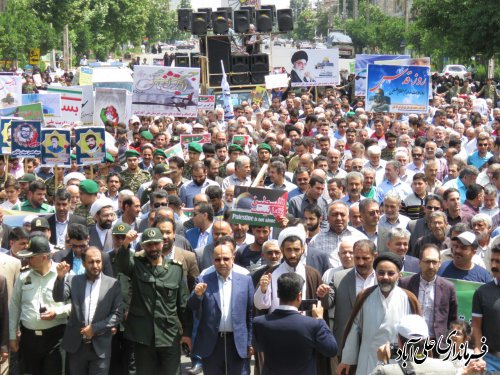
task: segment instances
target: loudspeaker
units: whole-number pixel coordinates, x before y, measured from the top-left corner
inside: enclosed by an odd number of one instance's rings
[[[180,30],[185,31],[189,31],[191,28],[191,23],[192,9],[182,8],[177,10],[178,20],[178,26]]]
[[[206,13],[197,12],[193,13],[192,12],[191,29],[191,33],[194,35],[206,35],[207,33],[207,27],[208,25],[206,19]]]
[[[187,53],[175,53],[175,66],[178,67],[190,67],[189,56]]]
[[[223,62],[225,71],[230,73],[230,60],[231,48],[229,38],[228,36],[211,36],[206,38],[207,44],[203,48],[206,52],[208,60],[208,64],[209,82],[210,86],[220,86],[222,79],[222,74],[221,59]],[[200,51],[202,51],[202,47],[200,45]]]
[[[267,33],[272,31],[273,23],[272,9],[261,9],[256,11],[256,31],[258,32]]]
[[[292,10],[290,9],[279,9],[277,10],[278,30],[281,32],[288,32],[293,30],[293,17]]]
[[[212,25],[214,34],[221,35],[223,35],[228,33],[228,24],[227,13],[224,9],[224,11],[216,11],[212,13]]]
[[[205,19],[207,23],[207,28],[210,29],[212,28],[211,20],[212,14],[212,8],[198,8],[198,10],[197,11],[201,13],[206,13],[205,18]]]
[[[249,30],[250,22],[251,24],[249,10],[243,10],[239,9],[241,10],[235,10],[234,13],[234,29],[236,33],[247,33]]]
[[[240,10],[248,10],[249,12],[249,19],[250,23],[254,24],[255,22],[255,10],[256,12],[255,6],[240,6]]]
[[[219,7],[218,6],[217,11],[226,11],[227,15],[227,18],[232,20],[233,18],[233,8],[231,7]]]
[[[234,85],[242,85],[250,83],[249,70],[249,56],[243,55],[231,55],[231,73],[233,73],[231,76],[231,83]]]
[[[195,53],[191,52],[190,55],[190,67],[200,67],[200,61],[199,57],[200,55],[199,53]]]
[[[261,5],[260,9],[264,10],[265,9],[269,9],[271,10],[273,23],[274,25],[276,22],[276,6],[274,5]]]
[[[266,54],[255,54],[250,56],[251,80],[252,84],[261,84],[265,83],[265,76],[269,74],[269,56]]]

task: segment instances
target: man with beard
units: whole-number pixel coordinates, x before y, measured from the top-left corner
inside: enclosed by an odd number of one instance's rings
[[[88,148],[87,154],[92,155],[96,152],[100,151],[99,150],[96,143],[96,136],[92,134],[86,136],[85,141]]]
[[[325,181],[322,177],[316,176],[312,176],[309,180],[309,187],[307,191],[303,194],[295,197],[290,200],[289,199],[288,212],[292,215],[297,218],[304,218],[304,210],[307,205],[314,204],[320,207],[322,211],[323,221],[324,221],[323,225],[326,226],[326,220],[328,208],[328,203],[323,194],[325,187]]]
[[[416,220],[411,220],[408,224],[406,229],[410,230],[411,235],[410,240],[410,255],[415,256],[413,250],[418,239],[424,236],[429,233],[430,217],[431,214],[436,211],[443,211],[444,207],[444,202],[440,195],[430,194],[426,196],[424,203],[424,217]]]
[[[476,215],[472,218],[471,223],[472,230],[476,237],[478,243],[478,247],[476,250],[476,255],[484,261],[485,267],[490,272],[491,242],[491,235],[493,228],[492,220],[490,216],[484,213],[481,213]]]
[[[236,251],[240,251],[248,245],[254,242],[254,236],[249,233],[249,224],[234,223],[230,223],[231,228],[236,244]],[[230,217],[231,209],[226,212],[226,220]]]
[[[173,374],[180,374],[180,346],[184,343],[191,349],[191,336],[192,322],[191,313],[186,311],[186,303],[189,296],[187,286],[183,277],[183,264],[176,260],[168,260],[162,255],[163,243],[163,236],[159,228],[147,228],[143,233],[141,243],[143,251],[133,254],[127,249],[122,246],[116,256],[117,270],[132,279],[132,298],[128,315],[125,325],[125,338],[134,342],[134,350],[138,375],[144,375],[164,373]],[[179,334],[182,327],[182,338]]]
[[[90,238],[89,245],[94,246],[100,249],[104,252],[107,253],[113,250],[112,232],[111,228],[116,216],[113,208],[113,204],[111,200],[107,198],[101,198],[92,204],[90,212],[96,223],[95,225],[89,228],[89,232]]]
[[[441,211],[435,211],[429,217],[430,221],[429,228],[431,232],[427,234],[418,239],[415,245],[412,249],[411,255],[415,257],[420,257],[420,252],[424,245],[431,243],[435,245],[442,250],[446,249],[450,247],[450,242],[447,236],[448,231],[449,227],[447,221],[446,214]]]
[[[125,155],[127,165],[127,169],[120,174],[123,180],[122,190],[131,190],[135,194],[137,194],[139,188],[142,184],[151,180],[151,174],[148,172],[139,168],[139,161],[140,153],[135,150],[126,150]]]
[[[193,164],[191,171],[191,175],[192,180],[187,183],[183,184],[180,189],[179,195],[186,208],[193,208],[193,198],[198,194],[203,193],[206,188],[211,185],[219,185],[214,181],[207,179],[207,170],[203,162],[197,162]]]
[[[350,172],[346,175],[346,188],[347,194],[340,199],[344,202],[349,206],[355,203],[365,199],[365,197],[361,195],[362,187],[363,189],[364,176],[359,172],[354,171]]]
[[[348,373],[353,370],[352,366],[356,366],[356,374],[368,374],[377,365],[377,349],[388,342],[397,343],[397,334],[396,327],[400,317],[409,314],[420,314],[420,309],[417,298],[411,293],[397,286],[402,266],[401,258],[391,253],[384,253],[377,256],[373,264],[376,274],[378,285],[366,289],[359,294],[353,307],[351,315],[345,327],[341,362],[337,368],[337,374]]]
[[[254,236],[254,242],[251,244],[246,246],[242,249],[237,251],[235,255],[235,263],[240,266],[245,267],[251,273],[253,272],[262,265],[262,247],[265,242],[268,241],[270,234],[270,228],[266,226],[252,226],[252,232]]]

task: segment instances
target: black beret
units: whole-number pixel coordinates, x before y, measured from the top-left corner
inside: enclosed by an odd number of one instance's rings
[[[383,261],[389,261],[393,263],[397,266],[398,270],[401,271],[403,267],[403,263],[402,259],[398,256],[390,252],[384,252],[376,257],[373,264],[373,267],[375,270],[378,264],[379,263]]]

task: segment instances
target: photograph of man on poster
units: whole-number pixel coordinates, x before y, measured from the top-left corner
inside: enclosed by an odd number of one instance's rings
[[[309,58],[306,52],[302,50],[296,52],[292,55],[291,62],[293,66],[290,76],[292,82],[314,82],[314,80],[311,76],[311,73],[305,70],[308,62]]]
[[[47,149],[50,153],[54,154],[58,154],[64,151],[64,148],[59,145],[59,137],[57,136],[52,136],[51,139],[51,146],[47,147]]]

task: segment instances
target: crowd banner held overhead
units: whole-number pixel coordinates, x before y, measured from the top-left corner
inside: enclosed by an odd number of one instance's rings
[[[12,120],[11,127],[12,151],[11,156],[18,158],[39,158],[41,154],[41,143],[40,139],[41,129],[41,121]]]
[[[247,146],[249,141],[250,137],[249,135],[234,135],[232,139],[231,143],[240,145]]]
[[[182,148],[187,149],[189,143],[192,142],[197,142],[201,144],[208,143],[212,142],[211,141],[211,137],[210,133],[204,133],[200,134],[181,134],[180,137],[180,144],[184,147]]]
[[[4,117],[0,119],[0,151],[2,155],[7,155],[11,154],[11,144],[12,146],[11,137],[11,128],[13,120],[22,120],[22,118],[16,117],[6,118],[8,117]]]
[[[199,95],[198,104],[198,109],[201,110],[214,110],[215,108],[215,95]]]
[[[18,106],[22,104],[22,79],[20,76],[6,75],[0,75],[0,108],[14,107]]]
[[[231,98],[230,86],[227,80],[227,74],[226,76],[224,65],[222,60],[221,59],[222,75],[222,80],[221,84],[223,104],[224,114],[224,118],[226,121],[231,119],[234,117],[233,108],[233,104]]]
[[[79,85],[84,86],[93,84],[93,76],[92,78],[93,73],[93,69],[90,67],[82,67],[80,68],[79,77]]]
[[[106,122],[110,121],[115,128],[119,122],[127,124],[130,117],[130,104],[127,99],[127,90],[123,89],[101,88],[96,88],[95,93],[94,116],[94,125],[101,126],[105,126]]]
[[[287,209],[286,205],[288,196],[288,192],[283,190],[261,188],[240,186],[235,186],[233,209],[231,217],[231,223],[237,223],[261,226],[265,226],[280,227],[279,219],[287,215]]]
[[[105,157],[105,132],[104,127],[87,127],[85,128],[75,128],[76,154],[77,165],[91,165],[101,163]]]
[[[408,59],[411,57],[408,55],[381,55],[361,54],[357,54],[355,58],[355,96],[366,96],[366,84],[367,72],[368,64],[372,64],[376,62],[384,61],[389,60],[395,60]]]
[[[423,66],[401,66],[369,64],[367,81],[365,109],[371,112],[412,113],[427,113],[428,108],[430,68]]]
[[[81,119],[84,126],[93,126],[94,106],[94,94],[92,85],[83,85],[81,86],[73,86],[82,91]]]
[[[292,87],[330,86],[340,84],[339,59],[339,51],[337,47],[332,49],[309,49],[292,52],[290,56],[290,78]]]
[[[39,93],[40,94],[22,94],[22,104],[25,105],[39,103],[41,104],[44,117],[46,121],[52,117],[61,117],[61,98],[60,94],[52,93],[47,93],[43,94]]]
[[[29,64],[34,65],[39,65],[40,61],[41,51],[40,53],[40,48],[34,48],[29,50]]]
[[[48,93],[59,93],[61,96],[61,116],[48,119],[46,122],[47,125],[54,125],[59,126],[65,124],[77,125],[75,124],[81,121],[82,105],[82,91],[79,89],[71,87],[50,87],[46,88]]]
[[[288,87],[288,75],[286,74],[273,74],[265,76],[265,81],[266,89],[280,88],[284,88]]]
[[[62,129],[46,128],[41,130],[41,141],[42,145],[41,150],[41,164],[44,166],[64,166],[69,167],[71,163],[70,155],[71,147],[70,139],[71,135],[71,129]]]
[[[269,99],[270,99],[267,91],[265,87],[263,86],[257,86],[251,93],[251,98],[250,96],[251,103],[260,106],[258,107],[263,107],[263,102],[266,101],[268,107],[269,103]]]
[[[133,115],[144,116],[159,116],[157,115],[184,117],[196,117],[198,101],[200,78],[200,68],[147,66],[138,65],[134,67],[134,80],[132,106]]]
[[[182,147],[180,143],[177,144],[169,148],[165,151],[166,157],[168,159],[173,156],[177,156],[183,159],[184,159],[183,151]]]

